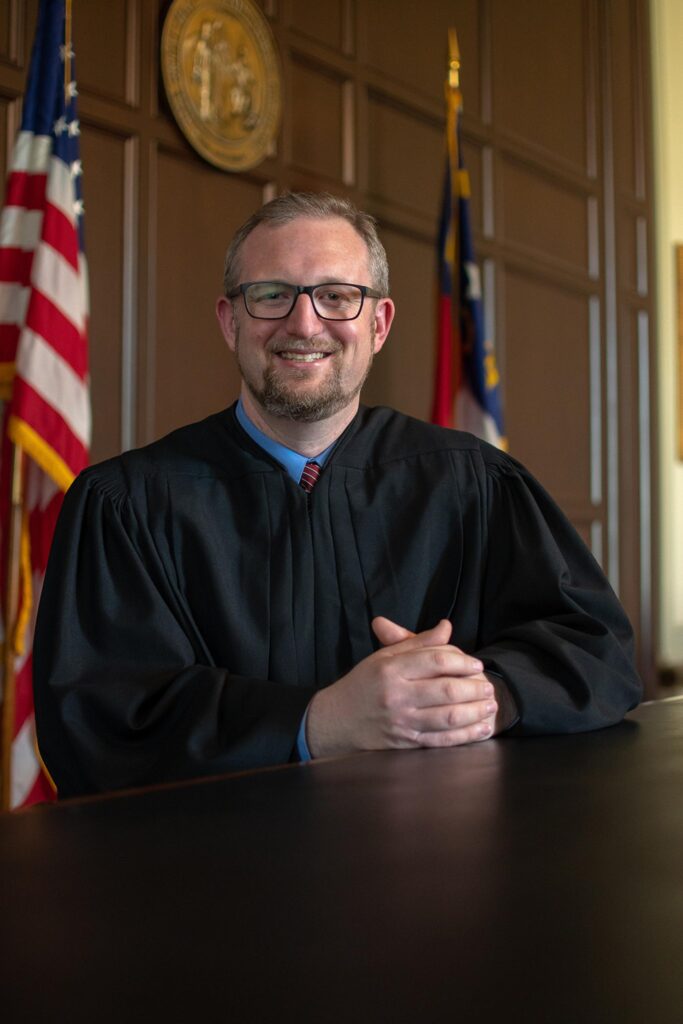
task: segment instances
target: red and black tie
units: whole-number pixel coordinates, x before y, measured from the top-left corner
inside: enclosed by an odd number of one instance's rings
[[[318,479],[321,468],[317,462],[313,461],[308,461],[305,466],[300,481],[300,485],[306,492],[310,493],[314,487]]]

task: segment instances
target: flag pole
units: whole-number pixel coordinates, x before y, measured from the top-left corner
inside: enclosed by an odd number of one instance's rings
[[[23,451],[19,446],[12,444],[11,487],[7,555],[8,564],[6,577],[3,691],[2,712],[2,750],[0,792],[0,808],[5,811],[11,808],[11,764],[15,725],[15,631],[19,602],[21,521],[23,505]]]
[[[436,359],[432,414],[432,422],[445,427],[455,427],[455,401],[459,391],[461,374],[460,303],[460,209],[459,202],[461,190],[459,159],[458,123],[462,102],[460,87],[460,53],[456,30],[449,27],[447,73],[444,81],[446,148],[444,185],[438,235],[438,278],[436,332]]]
[[[69,94],[69,87],[71,80],[71,50],[72,28],[72,0],[65,0],[65,36],[64,67],[64,89],[65,101],[68,102]]]
[[[454,311],[453,320],[452,395],[457,396],[461,385],[462,364],[461,349],[462,345],[460,315],[461,308],[459,206],[461,191],[459,141],[459,119],[462,109],[462,94],[460,88],[460,52],[456,29],[451,27],[448,31],[449,59],[448,74],[445,88],[447,108],[447,134],[450,170],[452,234],[453,241],[452,276],[452,307]]]
[[[447,149],[446,169],[439,229],[437,324],[437,345],[432,422],[441,426],[464,429],[499,447],[505,447],[504,431],[498,374],[493,343],[486,338],[480,276],[474,253],[470,206],[471,191],[468,173],[464,165],[460,127],[463,105],[460,83],[461,62],[457,34],[454,28],[448,28],[448,70],[444,88],[446,105]]]
[[[456,29],[452,27],[448,29],[449,47],[449,63],[448,86],[449,90],[457,90],[459,93],[460,85],[459,77],[460,67],[460,52]],[[458,103],[461,105],[461,95]]]

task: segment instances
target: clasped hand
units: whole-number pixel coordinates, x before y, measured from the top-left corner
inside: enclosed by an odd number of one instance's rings
[[[317,693],[309,705],[306,730],[307,742],[312,755],[318,757],[371,749],[430,747],[447,747],[486,739],[506,726],[498,719],[499,703],[494,686],[485,676],[482,662],[449,643],[453,625],[444,619],[432,629],[415,634],[383,617],[377,617],[372,624],[373,630],[384,647],[363,660],[341,679]]]

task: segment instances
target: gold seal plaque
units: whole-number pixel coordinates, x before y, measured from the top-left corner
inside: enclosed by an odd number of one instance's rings
[[[190,143],[206,160],[223,169],[240,172],[253,167],[272,151],[280,117],[280,84],[279,63],[271,30],[263,15],[251,0],[173,0],[164,23],[161,48],[163,80],[170,105],[180,128]]]

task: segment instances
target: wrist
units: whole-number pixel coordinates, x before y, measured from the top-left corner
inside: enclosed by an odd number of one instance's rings
[[[334,708],[330,709],[330,688],[328,687],[317,692],[311,700],[308,706],[305,727],[305,740],[312,759],[331,755],[335,753],[334,730],[331,726],[334,720]]]
[[[497,735],[505,732],[511,728],[518,722],[520,717],[518,708],[514,697],[502,678],[494,672],[486,671],[484,674],[494,687],[496,703],[499,707],[495,717],[494,734]]]

